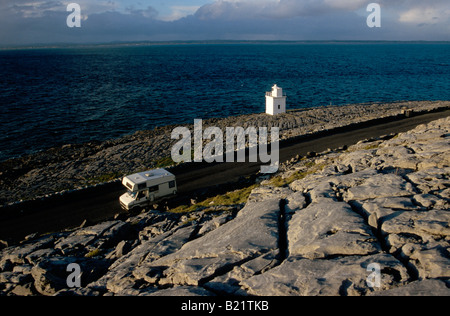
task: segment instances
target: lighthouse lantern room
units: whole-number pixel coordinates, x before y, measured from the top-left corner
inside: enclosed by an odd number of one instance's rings
[[[266,113],[272,115],[276,115],[282,113],[286,113],[286,101],[287,97],[283,94],[283,90],[275,84],[272,88],[272,91],[266,93]]]

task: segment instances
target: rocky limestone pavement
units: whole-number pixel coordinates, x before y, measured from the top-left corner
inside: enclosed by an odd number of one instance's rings
[[[279,199],[264,201],[264,206],[259,203],[248,205],[240,212],[236,219],[218,228],[212,232],[185,245],[178,251],[155,261],[148,260],[133,271],[134,278],[150,282],[155,282],[155,285],[163,286],[168,285],[188,285],[195,286],[202,285],[233,268],[242,265],[267,253],[278,248],[278,231]],[[207,288],[211,290],[215,287],[210,284]]]
[[[367,279],[370,275],[367,269],[369,265],[375,263],[380,264],[383,268],[380,280],[380,287],[375,290],[385,290],[393,288],[408,280],[408,275],[404,266],[393,256],[386,254],[379,253],[374,255],[362,256],[340,256],[323,260],[313,260],[298,256],[291,256],[279,266],[265,273],[249,278],[241,283],[247,294],[262,296],[320,296],[357,295],[371,293],[372,289],[368,288]]]
[[[362,141],[345,149],[328,151],[309,158],[299,158],[283,164],[277,176],[263,181],[252,191],[244,207],[212,212],[195,211],[184,215],[151,211],[82,228],[31,238],[20,245],[5,247],[0,253],[0,295],[100,295],[181,296],[244,295],[268,296],[327,295],[361,296],[370,295],[450,295],[450,118],[445,118],[400,134]],[[66,266],[77,263],[81,272],[81,288],[68,288]]]

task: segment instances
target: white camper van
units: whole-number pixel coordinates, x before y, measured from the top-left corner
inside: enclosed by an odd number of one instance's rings
[[[148,171],[134,174],[123,178],[122,184],[128,189],[128,192],[124,194],[120,197],[120,203],[122,208],[128,211],[137,207],[144,207],[148,206],[155,201],[168,196],[175,195],[177,191],[176,177],[173,174],[164,169],[156,169]]]

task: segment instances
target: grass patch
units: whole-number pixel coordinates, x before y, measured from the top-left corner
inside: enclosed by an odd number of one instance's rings
[[[378,143],[374,144],[370,144],[362,148],[364,150],[369,150],[378,149],[380,144]]]
[[[288,178],[284,178],[280,175],[276,176],[270,180],[270,184],[273,186],[278,187],[282,187],[290,184],[297,180],[299,180],[304,178],[309,174],[305,171],[297,171],[289,177]]]
[[[183,205],[169,211],[175,213],[187,213],[196,211],[216,206],[230,206],[237,205],[245,203],[250,195],[252,190],[258,186],[256,184],[246,188],[238,190],[221,195],[216,196],[190,206]]]
[[[119,178],[123,176],[123,174],[119,172],[113,172],[105,174],[96,176],[88,179],[87,182],[91,185],[109,182]]]
[[[95,249],[89,252],[89,253],[84,256],[87,258],[93,258],[99,255],[100,254],[100,250],[99,249]]]
[[[172,166],[176,164],[172,159],[171,156],[167,156],[159,159],[155,161],[155,168],[164,168]]]
[[[310,162],[305,163],[305,167],[307,167],[307,169],[303,171],[298,171],[294,172],[290,177],[284,178],[280,175],[274,177],[268,182],[273,186],[278,187],[282,187],[290,184],[297,180],[300,180],[311,174],[313,174],[321,170],[325,167],[325,164],[317,164],[313,161],[308,161]]]

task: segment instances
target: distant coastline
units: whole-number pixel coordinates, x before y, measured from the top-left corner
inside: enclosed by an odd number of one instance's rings
[[[365,45],[388,44],[442,44],[449,45],[450,41],[428,41],[424,40],[420,41],[406,41],[372,40],[295,40],[291,41],[287,40],[211,40],[196,40],[188,41],[178,40],[180,41],[149,41],[113,42],[73,43],[49,43],[41,44],[19,45],[7,45],[0,46],[0,50],[21,50],[44,49],[72,49],[95,48],[114,48],[118,47],[159,46],[182,45],[297,45],[320,44],[329,45],[333,44],[338,45],[350,45],[361,44]]]

